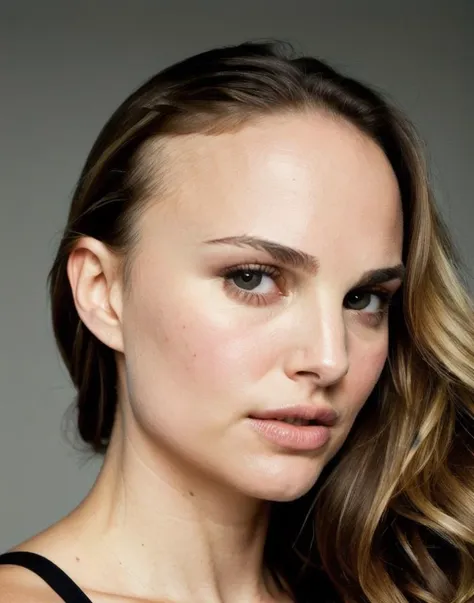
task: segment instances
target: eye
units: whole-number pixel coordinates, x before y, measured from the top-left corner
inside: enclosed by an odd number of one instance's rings
[[[257,292],[262,294],[269,293],[274,285],[274,281],[271,275],[260,269],[256,270],[240,269],[227,276],[238,288],[247,291],[253,291],[258,290]]]
[[[351,292],[345,297],[344,302],[345,307],[354,310],[363,312],[377,314],[375,313],[383,312],[388,306],[391,297],[389,292],[369,290],[359,290]]]
[[[237,266],[226,270],[222,276],[224,277],[226,289],[233,295],[245,301],[258,305],[265,305],[282,296],[282,291],[276,281],[281,278],[281,273],[279,269],[274,266],[268,266],[257,264],[253,265]]]

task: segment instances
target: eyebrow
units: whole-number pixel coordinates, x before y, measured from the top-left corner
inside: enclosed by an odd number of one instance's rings
[[[234,236],[206,241],[206,243],[213,244],[226,244],[241,247],[249,247],[257,250],[266,252],[276,261],[287,266],[302,270],[310,274],[315,275],[319,268],[319,262],[317,258],[299,250],[265,239],[247,235]]]
[[[213,244],[233,245],[239,247],[248,247],[256,250],[265,252],[271,256],[274,260],[286,266],[301,270],[313,276],[317,274],[319,267],[319,260],[314,256],[297,249],[283,245],[279,243],[262,238],[248,235],[241,235],[209,240],[205,241],[206,244]],[[403,280],[406,271],[403,264],[399,264],[394,266],[381,268],[365,272],[356,284],[354,288],[368,287],[383,283],[397,279]]]
[[[370,287],[385,283],[394,280],[399,280],[403,282],[406,270],[404,264],[399,264],[397,265],[368,271],[364,273],[357,283],[355,284],[354,289],[365,287]]]

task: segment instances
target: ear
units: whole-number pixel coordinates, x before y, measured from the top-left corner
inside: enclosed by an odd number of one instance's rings
[[[82,237],[77,243],[68,260],[67,271],[77,312],[82,321],[93,334],[103,343],[114,350],[123,352],[122,311],[123,294],[119,258],[101,242],[91,237]]]

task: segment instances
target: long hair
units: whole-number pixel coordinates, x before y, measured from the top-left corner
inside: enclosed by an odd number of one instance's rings
[[[196,132],[214,136],[237,129],[253,119],[272,114],[322,111],[350,122],[382,148],[395,173],[401,194],[404,225],[403,259],[408,275],[389,313],[389,358],[376,387],[360,413],[343,447],[325,469],[313,489],[293,503],[273,503],[265,552],[266,565],[281,586],[299,601],[343,601],[347,603],[466,603],[474,594],[474,334],[473,307],[460,274],[459,263],[431,195],[421,142],[407,119],[371,88],[340,73],[316,58],[296,55],[288,44],[247,43],[236,46],[214,49],[187,59],[158,73],[125,100],[103,128],[88,157],[76,187],[64,233],[49,278],[53,325],[57,344],[77,391],[78,430],[83,440],[98,452],[104,452],[110,439],[117,405],[117,377],[114,352],[95,338],[78,317],[67,275],[67,260],[80,236],[94,236],[123,257],[124,283],[133,268],[133,251],[138,237],[137,218],[156,192],[156,174],[167,169],[157,150],[169,138]]]

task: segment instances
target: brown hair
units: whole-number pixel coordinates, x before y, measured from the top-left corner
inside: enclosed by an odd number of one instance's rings
[[[196,132],[213,135],[239,127],[255,117],[288,111],[322,110],[350,121],[382,147],[398,179],[404,214],[404,259],[408,277],[390,312],[390,352],[384,372],[343,446],[308,494],[292,503],[273,503],[265,555],[269,570],[298,601],[323,596],[348,603],[467,602],[474,594],[474,489],[473,448],[474,394],[473,307],[459,276],[455,254],[431,196],[421,145],[410,123],[374,90],[336,71],[318,59],[295,55],[289,46],[267,43],[248,43],[201,53],[163,70],[134,92],[116,111],[101,132],[88,157],[75,191],[67,223],[50,276],[53,327],[58,345],[77,391],[78,428],[82,439],[96,451],[104,451],[111,436],[116,408],[116,372],[114,352],[93,336],[78,318],[67,276],[67,260],[79,237],[91,235],[123,256],[125,283],[133,265],[137,217],[146,207],[157,169],[164,169],[155,153],[154,166],[148,161],[153,147],[167,137]]]

